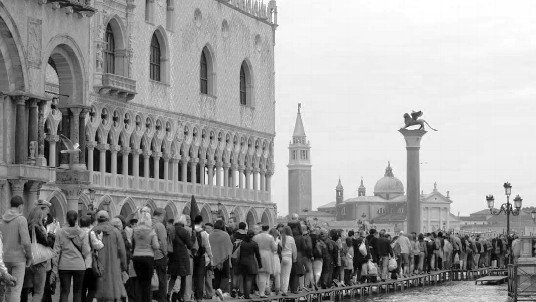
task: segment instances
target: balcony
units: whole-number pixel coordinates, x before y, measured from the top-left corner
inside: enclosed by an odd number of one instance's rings
[[[270,202],[270,192],[257,190],[235,188],[202,184],[196,184],[184,182],[168,180],[129,176],[125,177],[120,174],[114,175],[110,173],[103,173],[96,171],[91,173],[92,185],[98,188],[117,190],[124,190],[134,192],[144,192],[151,195],[158,194],[173,195],[180,194],[189,196],[194,195],[201,197],[218,198],[251,202]]]
[[[92,1],[88,0],[38,0],[38,4],[50,4],[54,9],[58,9],[63,8],[68,13],[77,13],[83,16],[91,17],[96,11],[96,9],[90,5]]]
[[[103,73],[101,80],[101,85],[97,87],[98,92],[102,95],[108,95],[117,97],[128,101],[133,99],[136,93],[136,81],[132,79],[123,76],[107,73]]]

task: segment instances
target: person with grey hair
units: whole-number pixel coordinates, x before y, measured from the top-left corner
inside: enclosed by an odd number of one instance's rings
[[[153,273],[155,251],[161,248],[160,247],[156,233],[152,227],[152,221],[149,213],[144,212],[140,214],[138,225],[133,229],[133,262],[136,275],[136,301],[145,302],[152,302],[151,280]]]
[[[160,246],[158,250],[155,250],[154,261],[154,267],[159,280],[159,288],[156,295],[156,300],[159,302],[169,302],[166,296],[167,292],[167,264],[168,260],[167,255],[167,230],[163,223],[166,214],[165,210],[161,208],[158,208],[154,210],[152,221],[153,225],[153,229],[155,230],[158,240]]]
[[[171,296],[171,302],[182,301],[186,291],[186,277],[191,274],[191,251],[195,238],[191,236],[191,232],[186,229],[187,220],[185,215],[181,215],[175,228],[175,237],[173,241],[173,251],[174,249],[173,257],[170,261],[169,270],[169,275],[171,276],[170,283],[170,287],[175,284],[178,277],[180,277],[180,289],[178,293],[173,293]]]

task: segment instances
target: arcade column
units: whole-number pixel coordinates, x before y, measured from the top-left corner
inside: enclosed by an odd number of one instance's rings
[[[415,232],[418,233],[422,232],[421,223],[422,223],[421,212],[420,189],[420,162],[419,158],[420,144],[422,137],[428,132],[424,130],[414,130],[400,129],[399,132],[403,135],[406,142],[407,158],[407,233]]]

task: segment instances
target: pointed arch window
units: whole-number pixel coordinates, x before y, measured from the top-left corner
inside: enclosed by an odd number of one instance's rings
[[[111,24],[108,24],[106,29],[105,36],[105,42],[107,43],[104,52],[104,58],[105,62],[104,66],[105,68],[104,72],[107,73],[114,74],[115,72],[115,43],[113,31],[110,25]]]
[[[240,69],[240,104],[243,105],[247,105],[247,94],[246,77],[246,73],[244,69],[244,66],[243,63]]]
[[[156,81],[161,81],[161,49],[160,44],[156,35],[157,34],[153,34],[151,42],[150,53],[150,79]]]
[[[204,94],[208,94],[208,67],[207,58],[204,50],[201,54],[200,63],[200,92]]]

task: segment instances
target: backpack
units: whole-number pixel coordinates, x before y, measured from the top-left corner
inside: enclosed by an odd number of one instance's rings
[[[91,234],[92,232],[95,237],[96,235],[91,229],[88,233],[88,239],[91,252],[92,261],[92,265],[91,269],[94,276],[97,277],[101,277],[104,273],[104,268],[102,263],[99,258],[98,251],[93,248],[93,246],[91,238]]]
[[[233,244],[233,251],[231,257],[233,260],[237,260],[239,258],[240,252],[240,248],[242,240],[237,238]]]
[[[205,254],[205,248],[203,244],[201,233],[196,231],[196,239],[198,243],[199,248],[198,248],[197,252],[197,256],[199,257]]]

